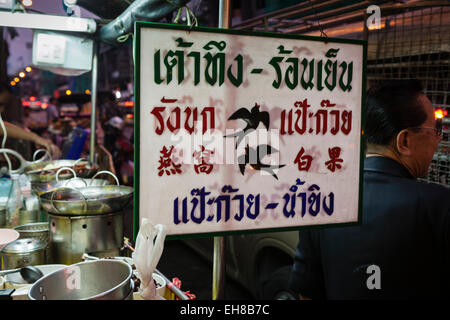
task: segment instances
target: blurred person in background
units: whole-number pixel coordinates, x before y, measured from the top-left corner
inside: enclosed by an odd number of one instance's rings
[[[101,100],[103,100],[99,104],[99,117],[104,129],[106,125],[112,118],[116,117],[123,118],[123,113],[119,105],[117,104],[115,96],[113,94],[109,92],[102,96]]]
[[[59,110],[57,104],[57,100],[55,97],[51,97],[49,100],[48,106],[46,110],[47,112],[47,121],[48,125],[52,124],[53,123],[57,120],[59,119]]]
[[[21,104],[18,101],[13,95],[9,85],[3,82],[0,82],[0,111],[5,128],[7,132],[7,141],[12,138],[24,141],[29,141],[34,143],[38,146],[46,148],[51,154],[53,159],[58,159],[61,155],[61,151],[53,142],[23,128],[23,112]],[[24,150],[16,149],[15,150],[20,153],[28,160],[31,160],[28,154],[24,154]],[[3,130],[0,126],[0,135],[4,136]],[[14,145],[5,145],[8,147],[14,148]]]

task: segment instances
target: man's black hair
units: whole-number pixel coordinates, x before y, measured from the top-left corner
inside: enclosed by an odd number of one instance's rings
[[[12,92],[10,87],[9,84],[5,83],[7,82],[1,81],[0,82],[0,93],[5,92],[3,91],[7,91],[11,93]]]
[[[411,127],[418,127],[426,121],[427,115],[423,107],[418,100],[419,93],[420,95],[423,89],[421,83],[417,80],[393,80],[368,90],[366,97],[365,124],[365,138],[367,142],[379,145],[388,145],[397,134],[402,130]]]

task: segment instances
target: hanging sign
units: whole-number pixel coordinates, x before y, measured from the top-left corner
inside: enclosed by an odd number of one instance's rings
[[[363,149],[362,142],[362,108],[364,88],[366,47],[363,41],[251,32],[147,23],[137,23],[135,36],[136,88],[135,125],[135,232],[144,216],[155,224],[165,224],[170,237],[226,234],[231,232],[288,230],[317,225],[356,224],[360,216]]]

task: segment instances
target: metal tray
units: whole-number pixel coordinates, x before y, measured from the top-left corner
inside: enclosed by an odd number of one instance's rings
[[[42,208],[49,213],[63,215],[89,215],[104,214],[116,212],[123,210],[130,202],[133,196],[133,188],[128,186],[111,185],[107,186],[95,186],[75,189],[75,188],[64,187],[41,194],[39,197]]]

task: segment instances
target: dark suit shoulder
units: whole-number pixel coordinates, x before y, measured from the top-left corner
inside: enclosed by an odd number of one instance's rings
[[[426,200],[432,202],[436,202],[435,205],[442,205],[446,204],[447,206],[450,205],[450,188],[445,186],[434,183],[430,183],[418,181],[416,187],[418,192],[417,195],[421,200]]]

